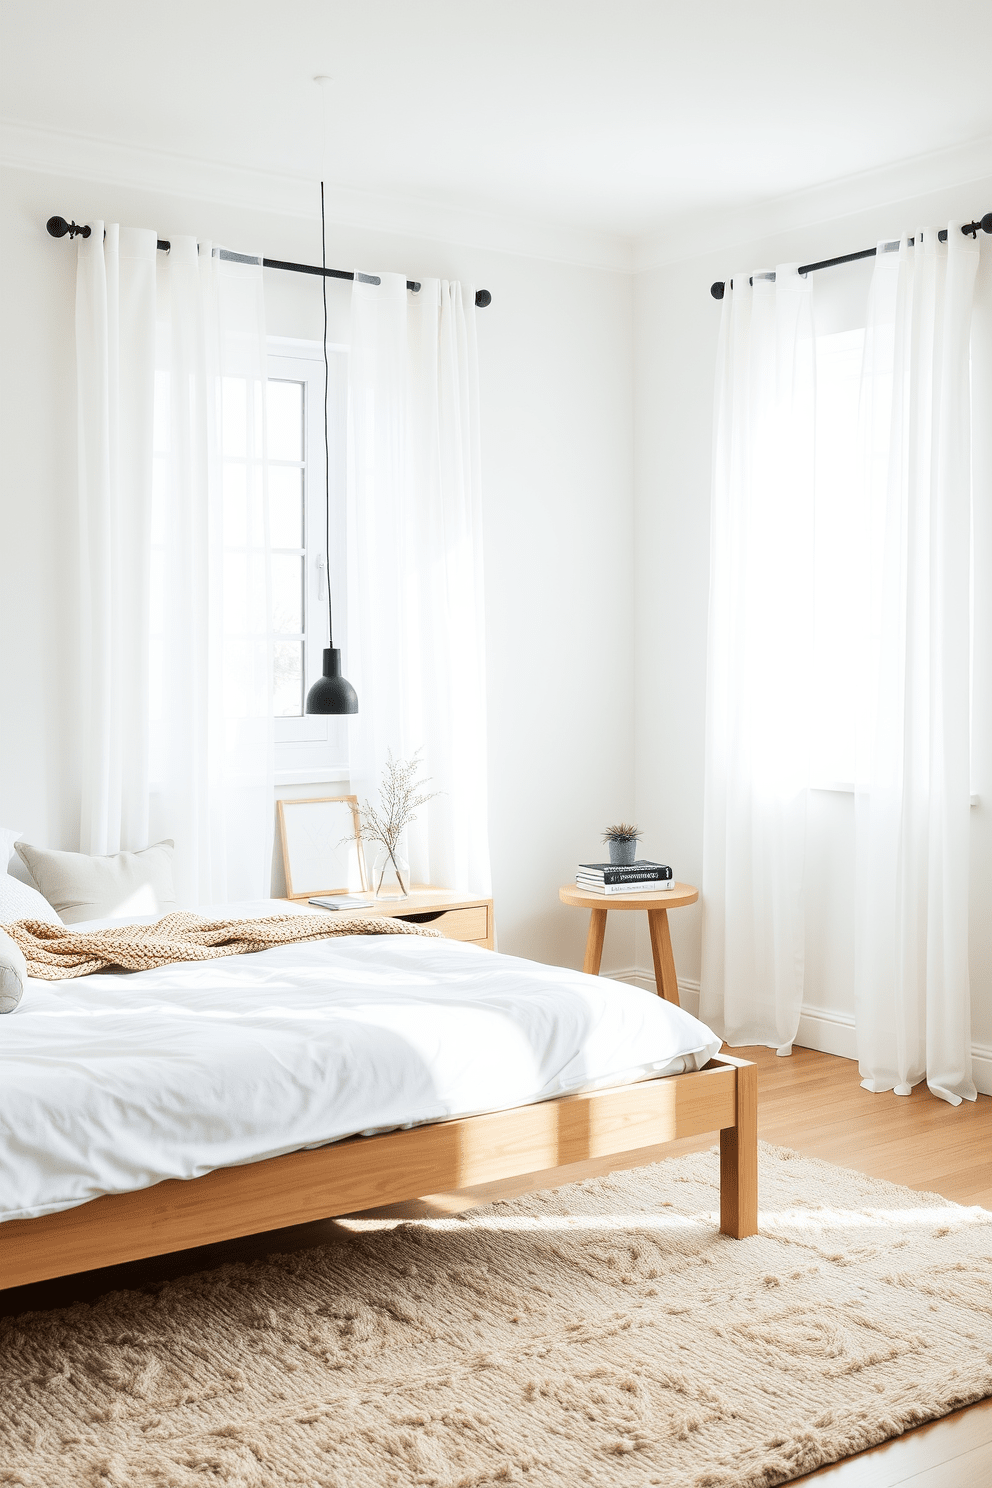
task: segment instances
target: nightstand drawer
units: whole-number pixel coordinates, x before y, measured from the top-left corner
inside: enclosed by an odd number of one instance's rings
[[[463,941],[483,941],[489,938],[488,907],[484,905],[440,911],[404,914],[396,917],[438,930],[447,937]]]

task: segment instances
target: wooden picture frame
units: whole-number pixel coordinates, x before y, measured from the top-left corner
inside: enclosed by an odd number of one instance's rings
[[[286,886],[286,898],[304,901],[314,896],[369,893],[364,853],[362,847],[357,795],[278,800],[277,804]]]

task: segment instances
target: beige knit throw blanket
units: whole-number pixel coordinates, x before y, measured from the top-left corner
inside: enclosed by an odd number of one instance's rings
[[[75,932],[69,928],[27,918],[2,926],[23,951],[29,977],[50,981],[79,977],[106,970],[140,971],[175,963],[205,960],[259,951],[276,946],[349,935],[416,935],[440,937],[441,932],[392,918],[334,915],[281,915],[252,919],[206,919],[188,912],[173,912],[152,925],[136,925]]]

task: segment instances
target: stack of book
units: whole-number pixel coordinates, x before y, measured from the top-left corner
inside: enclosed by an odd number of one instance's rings
[[[608,863],[580,864],[576,876],[576,885],[585,890],[608,895],[619,895],[637,892],[658,892],[672,889],[674,882],[671,866],[648,860],[638,860],[631,864],[623,865]]]

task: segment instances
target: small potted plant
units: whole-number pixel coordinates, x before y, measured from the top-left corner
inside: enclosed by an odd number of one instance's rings
[[[407,761],[397,760],[388,752],[379,792],[380,803],[377,808],[367,800],[360,804],[361,834],[364,840],[377,843],[378,847],[371,871],[373,897],[377,899],[407,897],[410,891],[410,867],[397,848],[401,835],[407,826],[415,820],[417,809],[440,793],[421,791],[431,777],[417,778],[421,769],[420,750]]]
[[[611,863],[617,865],[629,865],[635,862],[640,829],[635,825],[621,822],[607,828],[603,834],[603,841],[607,844]]]

